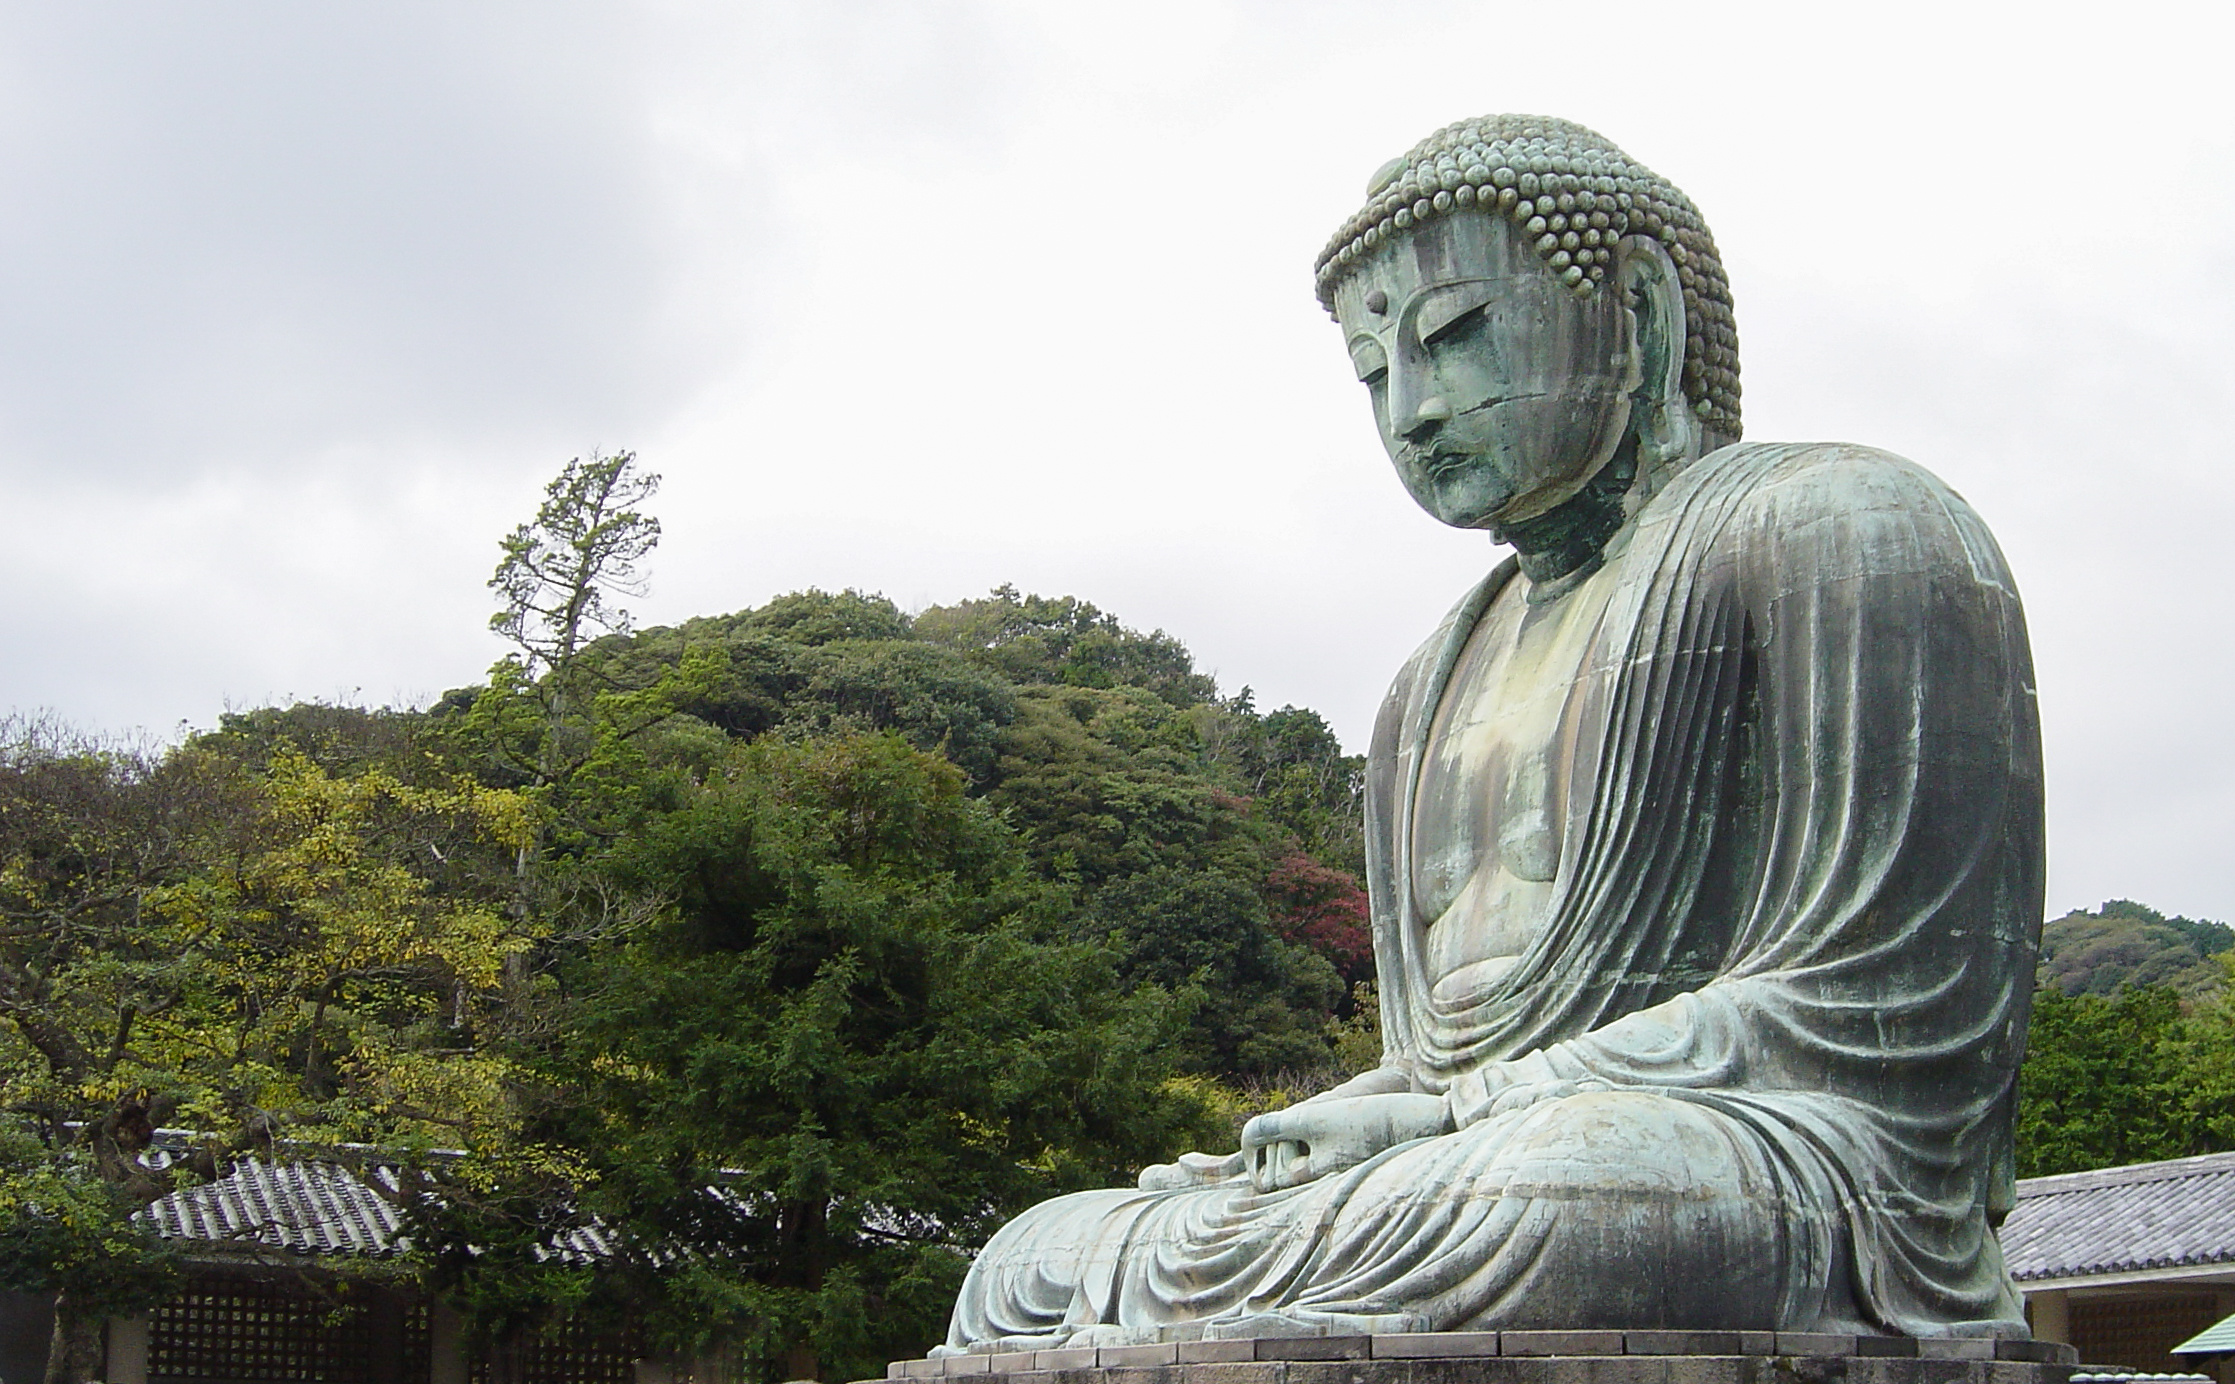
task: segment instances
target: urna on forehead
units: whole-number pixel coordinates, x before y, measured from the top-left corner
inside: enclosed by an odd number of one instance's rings
[[[1687,196],[1594,131],[1565,120],[1530,115],[1493,115],[1448,125],[1374,173],[1366,204],[1344,223],[1317,258],[1315,274],[1319,300],[1332,313],[1337,290],[1358,264],[1383,244],[1428,221],[1458,213],[1490,213],[1510,219],[1547,270],[1582,298],[1598,294],[1615,261],[1615,248],[1625,235],[1649,236],[1666,248],[1683,286],[1687,331],[1684,390],[1701,420],[1732,438],[1741,435],[1736,331],[1728,283],[1705,221]]]

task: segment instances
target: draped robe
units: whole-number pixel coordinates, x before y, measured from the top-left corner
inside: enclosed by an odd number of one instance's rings
[[[2025,1333],[1993,1228],[2011,1201],[2011,1122],[2041,915],[2042,827],[2038,732],[2022,609],[2001,555],[1978,517],[1947,487],[1907,461],[1857,446],[1738,444],[1692,463],[1647,501],[1607,554],[1608,595],[1569,696],[1574,733],[1551,762],[1564,787],[1564,827],[1543,919],[1504,976],[1469,995],[1437,998],[1414,894],[1414,810],[1432,729],[1470,635],[1515,574],[1510,560],[1469,594],[1400,674],[1380,714],[1367,773],[1369,881],[1388,1079],[1446,1099],[1456,1127],[1296,1187],[1258,1194],[1244,1177],[1174,1190],[1091,1191],[1042,1203],[1000,1231],[975,1261],[956,1305],[946,1351],[1292,1333],[1564,1327],[1771,1328],[1918,1335]],[[1493,1110],[1498,1093],[1520,1087],[1538,1098]]]

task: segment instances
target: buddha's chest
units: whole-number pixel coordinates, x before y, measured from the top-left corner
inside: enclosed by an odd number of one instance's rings
[[[1416,917],[1426,925],[1431,978],[1454,1001],[1496,980],[1536,935],[1557,879],[1578,739],[1584,732],[1590,666],[1611,582],[1602,573],[1556,602],[1532,607],[1513,583],[1478,624],[1456,664],[1430,728],[1414,803],[1409,864]]]

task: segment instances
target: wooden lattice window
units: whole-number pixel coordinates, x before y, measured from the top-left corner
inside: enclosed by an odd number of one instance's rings
[[[407,1384],[421,1384],[431,1378],[432,1352],[432,1313],[429,1301],[417,1298],[404,1305],[401,1324],[402,1333],[401,1352],[402,1380]]]
[[[2192,1372],[2199,1368],[2194,1360],[2171,1356],[2170,1348],[2211,1325],[2223,1315],[2214,1294],[2175,1294],[2072,1300],[2069,1306],[2070,1338],[2085,1363],[2121,1367],[2153,1373]]]
[[[150,1313],[149,1372],[152,1379],[256,1384],[301,1381],[305,1384],[368,1384],[369,1334],[361,1314],[336,1312],[320,1299],[254,1280],[200,1280]]]
[[[581,1321],[571,1320],[531,1332],[517,1343],[518,1384],[635,1384],[635,1363],[644,1356],[641,1333],[632,1326],[601,1330]],[[470,1384],[489,1384],[492,1375],[486,1359],[476,1359],[469,1373]]]

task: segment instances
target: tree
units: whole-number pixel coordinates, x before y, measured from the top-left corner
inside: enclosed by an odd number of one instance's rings
[[[1193,1003],[1192,1021],[1179,1053],[1195,1071],[1262,1076],[1289,1070],[1325,1068],[1332,1054],[1329,1018],[1345,987],[1324,958],[1273,935],[1262,897],[1250,879],[1212,870],[1187,871],[1163,866],[1116,879],[1097,892],[1081,931],[1114,946],[1123,958],[1122,974],[1188,996]]]
[[[461,735],[526,787],[542,809],[538,832],[517,856],[518,917],[531,915],[534,865],[553,843],[568,850],[611,838],[642,819],[646,763],[639,739],[670,721],[679,706],[705,695],[725,671],[720,649],[688,647],[647,686],[611,680],[606,659],[583,657],[598,636],[626,636],[632,617],[614,598],[643,596],[647,585],[641,564],[659,542],[660,521],[638,509],[658,491],[660,476],[639,470],[633,452],[570,459],[548,485],[535,517],[501,540],[502,557],[489,585],[504,601],[489,623],[518,649],[492,667],[488,688],[476,697],[461,724]]]
[[[1305,850],[1329,868],[1354,877],[1364,873],[1363,793],[1365,757],[1345,754],[1331,727],[1315,711],[1290,706],[1259,716],[1254,711],[1248,687],[1221,707],[1227,725],[1204,737],[1219,744],[1214,757],[1228,765],[1262,813],[1295,835]]]
[[[616,845],[605,867],[618,884],[674,900],[638,935],[564,963],[565,1019],[539,1063],[551,1104],[542,1133],[578,1153],[590,1173],[574,1192],[622,1248],[604,1272],[616,1297],[636,1303],[664,1341],[683,1346],[721,1331],[759,1357],[770,1377],[857,1377],[891,1354],[920,1351],[938,1331],[971,1248],[1020,1207],[1070,1188],[1108,1184],[1202,1135],[1201,1103],[1164,1083],[1176,1010],[1156,991],[1123,992],[1109,950],[1060,935],[1012,835],[951,764],[886,733],[739,745],[687,804]],[[482,1269],[486,1242],[453,1229],[428,1237],[448,1250],[438,1269],[462,1284]]]
[[[176,1291],[179,1279],[175,1256],[149,1231],[129,1219],[137,1206],[122,1189],[91,1176],[82,1159],[58,1158],[22,1125],[0,1122],[0,1285],[14,1291],[54,1295],[57,1312],[46,1377],[50,1384],[66,1384],[96,1376],[101,1369],[99,1320],[142,1311]]]
[[[1376,979],[1370,931],[1370,899],[1354,875],[1325,865],[1299,849],[1286,853],[1274,867],[1264,887],[1274,910],[1271,924],[1278,937],[1306,946],[1332,964],[1348,986],[1371,983]]]
[[[609,595],[643,596],[645,583],[638,566],[660,540],[660,521],[636,509],[658,491],[660,476],[637,470],[635,454],[625,451],[609,455],[593,452],[588,461],[572,458],[545,488],[545,499],[534,517],[501,541],[504,556],[489,585],[503,597],[503,606],[491,619],[491,627],[518,645],[531,675],[564,670],[594,632],[625,632],[631,623],[627,610],[609,604]]]
[[[2016,1135],[2020,1176],[2035,1176],[2179,1156],[2191,1150],[2183,1112],[2187,1104],[2180,1048],[2184,1018],[2179,995],[2165,987],[2130,989],[2113,998],[2067,995],[2052,986],[2036,992],[2026,1057],[2021,1072]]]

